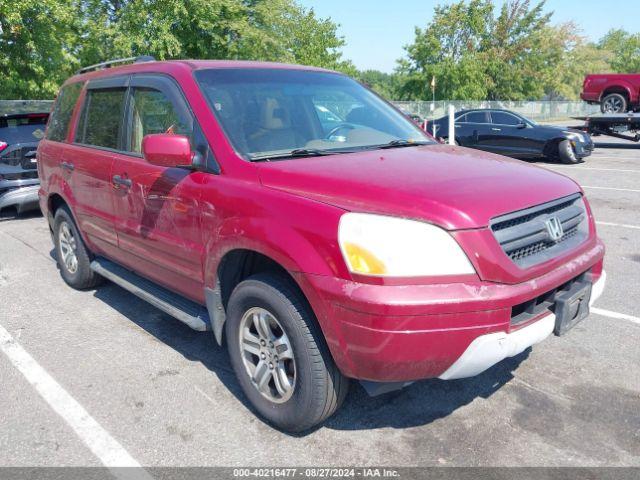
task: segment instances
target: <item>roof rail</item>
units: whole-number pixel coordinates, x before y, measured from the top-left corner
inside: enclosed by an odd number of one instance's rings
[[[153,56],[143,55],[144,56],[131,57],[119,59],[116,59],[84,67],[77,71],[77,74],[79,74],[97,70],[102,69],[109,68],[114,65],[128,62],[137,63],[147,62],[156,60]]]

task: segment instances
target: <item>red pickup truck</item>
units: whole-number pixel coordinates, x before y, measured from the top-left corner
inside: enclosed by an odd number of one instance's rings
[[[583,89],[581,95],[581,99],[590,103],[600,103],[602,113],[623,113],[632,110],[637,110],[640,106],[640,73],[633,74],[594,74],[586,76],[583,85]]]

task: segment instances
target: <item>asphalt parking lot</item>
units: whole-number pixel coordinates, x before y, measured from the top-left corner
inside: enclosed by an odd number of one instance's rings
[[[248,410],[224,350],[216,346],[212,334],[195,332],[111,283],[93,291],[79,292],[68,288],[59,276],[52,255],[52,246],[45,220],[37,214],[0,222],[0,344],[4,345],[0,358],[0,466],[97,466],[107,457],[123,463],[150,466],[343,466],[347,465],[410,466],[640,466],[640,149],[599,149],[581,165],[537,164],[573,177],[584,187],[596,215],[599,232],[607,247],[608,285],[589,318],[563,338],[554,337],[472,379],[453,381],[424,381],[383,397],[368,398],[360,386],[354,383],[343,408],[321,428],[295,437],[272,429]],[[57,399],[57,410],[44,398]]]

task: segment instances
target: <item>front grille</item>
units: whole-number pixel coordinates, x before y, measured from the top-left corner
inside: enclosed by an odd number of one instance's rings
[[[496,239],[507,256],[517,265],[523,269],[546,261],[576,247],[588,237],[588,223],[584,203],[580,194],[575,195],[495,218],[491,221],[490,226]],[[562,232],[551,232],[546,224],[556,218],[562,227]],[[561,234],[556,239],[552,238],[552,233]]]

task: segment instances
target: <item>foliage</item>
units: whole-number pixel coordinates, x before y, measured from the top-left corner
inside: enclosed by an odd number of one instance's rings
[[[528,0],[512,0],[504,2],[500,9],[495,8],[493,0],[460,0],[454,3],[436,7],[432,21],[424,28],[416,28],[414,42],[406,47],[407,57],[399,61],[397,72],[405,78],[397,92],[402,99],[431,99],[430,84],[432,77],[436,77],[436,98],[456,100],[509,100],[578,98],[585,74],[606,71],[640,71],[640,35],[617,30],[612,31],[597,45],[589,43],[579,33],[579,29],[571,22],[558,25],[551,25],[552,13],[544,13],[545,0],[534,5]]]
[[[69,48],[74,40],[73,24],[76,18],[72,2],[61,0],[0,0],[0,72],[0,98],[6,99],[21,98],[51,98],[70,71],[70,66],[78,63]]]
[[[56,92],[60,83],[82,65],[97,63],[106,59],[139,55],[152,55],[159,59],[197,58],[220,59],[248,59],[287,62],[312,65],[354,73],[355,69],[350,62],[342,60],[340,50],[345,41],[337,35],[337,25],[329,19],[318,18],[313,10],[303,8],[292,0],[19,0],[0,0],[0,65],[3,69],[3,76],[0,80],[0,98],[51,98]]]
[[[598,43],[598,47],[602,50],[610,52],[610,64],[613,71],[623,73],[640,73],[640,33],[632,34],[620,29],[616,29],[608,32]]]
[[[355,77],[389,99],[432,99],[431,80],[436,77],[436,98],[455,100],[577,99],[585,74],[603,72],[640,72],[640,33],[612,30],[596,43],[587,42],[573,23],[551,24],[552,13],[545,13],[545,0],[532,4],[531,0],[506,0],[498,9],[494,0],[458,0],[435,8],[431,21],[422,28],[416,28],[414,42],[405,47],[406,55],[392,74],[371,70],[358,72],[350,61],[343,59],[341,50],[345,43],[332,19],[318,18],[313,9],[302,8],[295,0],[0,0],[0,98],[52,98],[61,83],[81,66],[100,62],[106,59],[150,54],[159,59],[197,58],[265,60],[313,65],[342,71]]]

